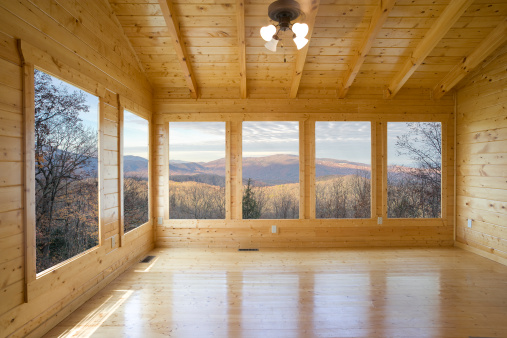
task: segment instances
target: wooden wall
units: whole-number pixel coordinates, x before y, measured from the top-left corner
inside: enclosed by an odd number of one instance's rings
[[[149,118],[151,114],[151,88],[135,55],[118,22],[111,12],[108,2],[104,0],[75,1],[71,0],[47,1],[0,1],[0,272],[0,336],[40,336],[118,275],[140,256],[153,247],[153,230],[150,222],[122,236],[120,217],[120,168],[121,158],[118,135],[119,116],[123,107]],[[24,171],[30,171],[33,154],[30,149],[33,138],[30,133],[30,115],[33,116],[33,105],[29,94],[34,66],[74,84],[100,97],[100,189],[100,245],[40,276],[35,277],[34,254],[34,243],[34,221],[29,218],[31,194],[30,178],[25,185]],[[25,159],[25,141],[28,148]]]
[[[507,90],[507,45],[504,45],[478,68],[457,93],[457,218],[457,245],[507,265]],[[468,228],[468,219],[472,219],[472,227]]]
[[[351,99],[296,99],[196,100],[180,100],[156,98],[154,103],[155,153],[155,217],[163,217],[163,224],[158,225],[156,246],[165,247],[325,247],[366,246],[453,245],[454,175],[454,152],[453,148],[454,130],[454,98],[449,95],[438,101],[431,100],[428,92],[423,90],[404,90],[394,100],[384,100],[380,90],[350,90]],[[283,120],[300,122],[300,181],[301,190],[300,220],[241,220],[241,121]],[[225,220],[169,220],[168,215],[168,124],[172,121],[226,121],[227,196]],[[314,122],[320,120],[371,121],[373,127],[372,140],[373,163],[372,198],[372,219],[342,220],[331,220],[315,219],[314,194]],[[385,137],[388,121],[441,121],[443,126],[444,160],[442,219],[420,219],[416,220],[386,219],[386,152]],[[271,234],[271,225],[278,225],[280,231],[276,234]],[[377,215],[385,219],[382,225],[377,225]]]

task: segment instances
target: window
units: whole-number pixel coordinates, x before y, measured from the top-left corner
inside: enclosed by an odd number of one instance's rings
[[[295,219],[299,217],[299,122],[243,122],[243,150],[242,167],[244,192],[243,193],[243,219],[259,218],[264,219]]]
[[[169,216],[173,219],[225,219],[225,122],[170,122],[169,127],[169,172],[170,176],[169,189]]]
[[[123,140],[123,181],[124,193],[123,191],[124,229],[125,233],[149,221],[149,197],[148,182],[149,174],[148,170],[149,158],[149,126],[147,120],[128,111],[124,111]]]
[[[388,218],[441,218],[441,180],[442,146],[441,122],[389,122],[388,128]]]
[[[98,245],[98,147],[98,98],[53,77],[41,71],[35,70],[35,169],[36,269],[37,273],[47,269],[84,251]]]
[[[315,190],[316,196],[316,218],[371,218],[371,126],[370,122],[315,122],[315,137],[316,157],[315,162],[316,184]]]

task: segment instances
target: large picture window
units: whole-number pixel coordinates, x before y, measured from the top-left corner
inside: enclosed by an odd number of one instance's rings
[[[124,197],[123,201],[124,219],[124,231],[125,233],[149,221],[149,193],[148,188],[149,170],[149,126],[147,120],[128,111],[124,111],[123,138],[123,175]]]
[[[37,273],[47,269],[84,251],[98,245],[98,160],[97,156],[98,122],[98,98],[51,76],[41,71],[35,70],[34,80],[35,116],[35,178],[36,228],[36,269]]]
[[[389,122],[388,128],[388,218],[441,218],[441,189],[442,143],[441,122]]]
[[[370,122],[315,122],[315,137],[316,157],[315,162],[316,184],[316,218],[371,218],[371,126]]]
[[[169,217],[173,219],[225,219],[225,122],[170,122],[169,127],[169,172],[170,176],[169,189]]]
[[[243,122],[243,156],[242,160],[243,184],[244,190],[242,204],[244,219],[295,219],[299,217],[299,122]]]

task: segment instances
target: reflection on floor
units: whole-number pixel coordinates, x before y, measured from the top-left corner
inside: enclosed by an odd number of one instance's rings
[[[138,263],[82,306],[48,333],[47,337],[254,337],[481,337],[507,337],[507,267],[457,248],[403,249],[306,249],[295,250],[262,249],[258,252],[239,252],[232,249],[157,249],[151,252],[156,258],[149,263]]]

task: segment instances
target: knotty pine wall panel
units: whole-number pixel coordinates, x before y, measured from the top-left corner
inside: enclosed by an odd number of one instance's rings
[[[457,203],[457,230],[456,235],[457,245],[507,265],[507,90],[507,49],[505,45],[498,53],[486,60],[466,83],[459,90],[457,96],[457,181],[456,185]],[[468,219],[472,219],[472,228],[468,227]]]
[[[454,178],[454,96],[448,95],[438,101],[432,100],[426,90],[403,90],[392,100],[385,100],[376,93],[368,94],[368,89],[358,97],[350,99],[248,99],[244,100],[222,99],[181,100],[154,98],[154,116],[160,142],[154,150],[159,166],[165,168],[155,173],[157,183],[166,185],[168,181],[167,160],[167,129],[171,121],[224,121],[230,125],[226,147],[230,153],[225,156],[230,159],[230,200],[226,204],[227,215],[225,220],[169,220],[167,185],[159,188],[167,194],[164,199],[161,193],[156,201],[156,217],[163,217],[163,224],[157,226],[157,247],[229,247],[233,248],[264,247],[338,247],[369,246],[436,246],[453,244]],[[300,163],[300,175],[304,177],[304,189],[300,208],[303,212],[299,220],[241,220],[241,121],[254,121],[300,121],[304,127],[302,131],[305,140],[303,156]],[[356,121],[371,121],[374,128],[372,147],[375,172],[372,183],[373,205],[372,219],[327,220],[315,219],[314,194],[313,128],[314,122],[319,120]],[[441,219],[387,219],[383,198],[386,194],[383,176],[384,140],[387,121],[441,121],[443,128],[443,198]],[[271,225],[278,225],[278,234],[271,234]],[[384,216],[383,225],[377,225],[377,216]]]

